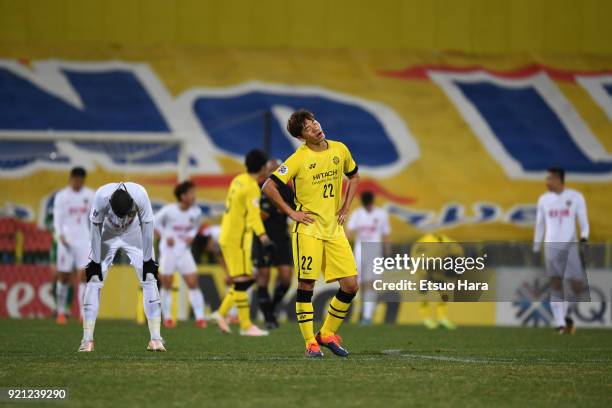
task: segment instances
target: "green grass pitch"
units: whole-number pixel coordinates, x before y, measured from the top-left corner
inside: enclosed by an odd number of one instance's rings
[[[544,329],[462,327],[455,331],[430,330],[413,326],[382,326],[362,327],[347,325],[340,331],[351,354],[348,359],[340,359],[327,352],[324,359],[313,361],[304,359],[301,339],[296,325],[289,322],[266,338],[244,338],[237,335],[222,335],[215,326],[200,331],[190,322],[180,324],[175,330],[163,330],[168,353],[149,353],[144,350],[149,336],[147,329],[132,322],[99,321],[96,328],[96,352],[89,354],[76,353],[82,330],[75,322],[61,328],[50,321],[22,320],[0,320],[0,387],[66,387],[69,391],[69,402],[58,406],[108,407],[113,406],[179,407],[183,406],[250,407],[322,407],[361,406],[365,407],[446,406],[546,406],[557,407],[568,406],[593,407],[612,406],[612,330],[579,330],[575,336],[560,336]]]

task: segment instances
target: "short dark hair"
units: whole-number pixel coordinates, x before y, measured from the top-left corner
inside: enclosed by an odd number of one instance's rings
[[[86,174],[86,170],[82,167],[78,166],[71,169],[70,173],[70,177],[80,177],[85,178],[87,173]]]
[[[370,191],[365,191],[363,192],[362,192],[360,197],[363,206],[367,206],[373,204],[374,200],[374,193]]]
[[[257,173],[264,167],[268,160],[267,154],[260,150],[255,149],[248,152],[245,159],[245,163],[248,173]]]
[[[113,212],[120,218],[124,218],[129,212],[133,210],[134,206],[134,201],[130,194],[122,183],[115,191],[111,196],[109,201]]]
[[[288,120],[287,125],[287,130],[292,136],[297,138],[301,137],[304,126],[304,122],[307,120],[315,120],[314,114],[304,109],[300,109],[292,114]]]
[[[563,168],[559,167],[551,167],[546,170],[550,173],[556,175],[560,178],[561,182],[564,182],[565,178],[565,171]]]
[[[174,194],[178,202],[179,201],[181,200],[181,196],[186,193],[190,190],[194,188],[195,188],[195,184],[193,182],[189,181],[185,181],[180,183],[176,186],[174,190]]]

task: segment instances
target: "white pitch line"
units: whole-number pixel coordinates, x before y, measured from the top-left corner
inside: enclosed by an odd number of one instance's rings
[[[446,356],[438,355],[433,355],[413,354],[401,353],[404,350],[392,349],[390,350],[383,350],[382,353],[388,355],[395,355],[406,358],[413,359],[433,360],[440,361],[445,361],[467,363],[514,363],[517,361],[509,360],[492,359],[482,358],[467,358]]]

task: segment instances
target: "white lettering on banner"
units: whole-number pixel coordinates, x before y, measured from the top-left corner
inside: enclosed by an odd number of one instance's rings
[[[552,324],[553,318],[548,304],[547,281],[540,278],[539,286],[536,281],[536,275],[532,269],[510,267],[504,267],[496,269],[496,281],[498,287],[503,287],[505,291],[517,292],[517,299],[513,302],[496,302],[496,324],[502,326],[520,326],[545,327]],[[572,307],[571,314],[577,326],[593,328],[612,328],[612,272],[604,269],[587,270],[587,275],[591,302],[575,302]],[[533,299],[519,299],[518,294],[521,288],[529,287]]]
[[[24,282],[18,282],[11,287],[8,292],[7,299],[7,308],[8,316],[12,318],[19,318],[23,317],[20,312],[20,309],[24,306],[28,305],[34,297],[35,292],[31,284]]]
[[[55,310],[55,300],[52,291],[52,283],[49,282],[41,285],[38,290],[38,296],[40,301],[51,310]],[[39,316],[42,317],[44,316]]]

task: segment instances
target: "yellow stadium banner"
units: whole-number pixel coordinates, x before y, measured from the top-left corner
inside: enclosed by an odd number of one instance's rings
[[[504,240],[530,240],[537,198],[544,190],[543,178],[547,167],[560,166],[567,170],[567,185],[582,192],[586,198],[593,240],[601,241],[612,237],[612,219],[607,215],[612,192],[612,101],[610,80],[612,57],[511,55],[478,57],[449,54],[432,55],[394,51],[257,50],[178,48],[172,50],[143,48],[119,50],[100,48],[93,53],[77,46],[60,47],[52,52],[32,46],[25,59],[21,49],[7,45],[0,47],[0,71],[7,96],[0,101],[0,202],[2,213],[43,222],[51,206],[54,192],[65,185],[68,169],[81,164],[89,170],[88,185],[95,188],[109,181],[129,180],[144,184],[156,208],[173,200],[172,189],[183,162],[186,173],[199,187],[198,202],[212,223],[219,218],[230,177],[243,170],[242,158],[249,149],[262,147],[266,113],[271,119],[269,126],[271,155],[282,160],[294,151],[296,142],[283,127],[292,110],[304,107],[316,113],[329,139],[342,141],[351,149],[362,175],[360,189],[376,192],[378,205],[385,206],[391,215],[393,241],[410,241],[429,231],[445,231],[459,241]],[[187,156],[182,163],[175,141],[184,143]]]

